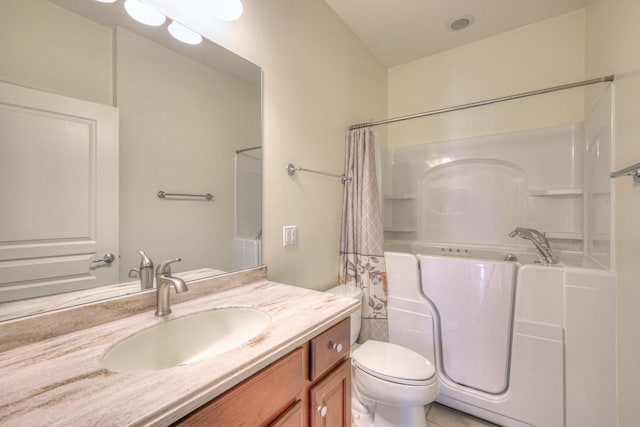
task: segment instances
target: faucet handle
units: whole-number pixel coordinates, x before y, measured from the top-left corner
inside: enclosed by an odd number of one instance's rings
[[[181,258],[177,258],[170,260],[166,260],[160,263],[160,264],[157,268],[156,272],[157,274],[170,275],[171,273],[171,269],[170,264],[181,261]]]

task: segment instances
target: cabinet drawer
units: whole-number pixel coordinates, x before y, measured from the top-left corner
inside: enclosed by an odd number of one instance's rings
[[[314,338],[310,342],[310,380],[313,381],[339,362],[345,358],[349,357],[350,351],[350,318],[347,318],[328,330]]]
[[[297,400],[304,387],[304,365],[303,350],[299,348],[248,379],[179,421],[173,426],[235,426],[245,426],[250,427],[267,425],[288,408]],[[292,420],[282,425],[294,425]]]

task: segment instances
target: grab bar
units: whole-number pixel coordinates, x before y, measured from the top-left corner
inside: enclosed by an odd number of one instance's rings
[[[215,200],[213,195],[209,193],[205,194],[196,194],[174,193],[167,193],[161,190],[157,193],[157,197],[163,199],[167,197],[183,197],[202,198],[206,199],[207,201],[211,201]]]
[[[610,178],[615,178],[628,175],[632,176],[635,183],[640,183],[640,162],[635,164],[627,167],[618,171],[610,173]]]

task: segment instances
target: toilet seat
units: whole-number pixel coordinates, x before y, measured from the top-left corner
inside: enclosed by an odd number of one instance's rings
[[[436,382],[435,369],[431,362],[418,353],[404,347],[391,343],[369,340],[352,352],[352,361],[354,366],[372,376],[392,383],[419,386],[426,386]]]

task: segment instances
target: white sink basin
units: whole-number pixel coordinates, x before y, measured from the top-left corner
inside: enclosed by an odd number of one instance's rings
[[[223,308],[200,312],[171,320],[159,320],[159,324],[143,330],[118,343],[108,350],[103,359],[103,366],[112,371],[127,372],[154,371],[191,363],[211,357],[241,345],[261,333],[268,326],[270,319],[269,315],[257,309],[249,308]]]

